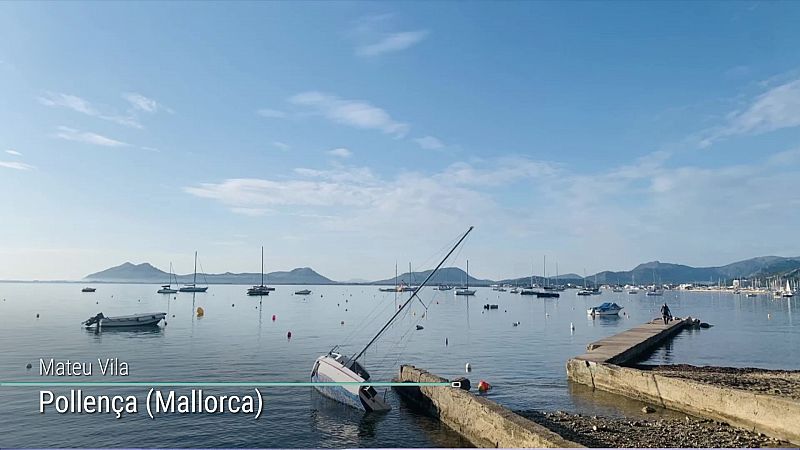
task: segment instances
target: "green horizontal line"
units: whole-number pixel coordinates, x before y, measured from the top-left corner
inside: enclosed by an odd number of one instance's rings
[[[0,387],[312,387],[335,386],[361,386],[384,387],[404,386],[409,387],[440,386],[451,386],[450,382],[411,382],[407,383],[397,382],[0,382]]]

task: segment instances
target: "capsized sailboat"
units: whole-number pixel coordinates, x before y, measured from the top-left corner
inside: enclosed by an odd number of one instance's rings
[[[453,247],[421,284],[397,310],[363,349],[350,358],[336,351],[338,346],[333,348],[328,354],[321,356],[315,360],[311,373],[311,382],[325,384],[314,386],[320,393],[332,399],[357,409],[365,411],[387,411],[392,408],[373,387],[363,383],[369,382],[370,376],[359,360],[365,353],[391,325],[404,310],[406,306],[414,300],[429,281],[473,229],[471,226],[460,238]]]
[[[200,292],[206,292],[209,286],[197,286],[196,282],[197,270],[197,251],[195,251],[194,260],[194,264],[193,283],[185,285],[178,290],[181,292],[193,292],[191,293]]]

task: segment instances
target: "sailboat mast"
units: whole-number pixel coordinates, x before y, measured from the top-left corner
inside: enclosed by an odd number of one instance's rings
[[[546,286],[548,285],[546,275],[547,277],[546,268],[546,255],[543,255],[543,281],[544,287],[548,287]]]
[[[197,251],[195,251],[194,260],[194,268],[193,281],[193,285],[196,284],[196,279],[197,271],[196,273],[197,263]]]
[[[468,290],[469,286],[469,262],[467,258],[466,263],[466,287]]]
[[[382,334],[391,324],[403,310],[413,299],[417,297],[419,293],[427,283],[440,268],[473,229],[474,227],[470,226],[468,230],[463,234],[453,247],[424,280],[417,289],[413,290],[412,294],[402,305],[387,322],[359,353],[354,356],[351,360],[354,361],[361,357],[368,349]]]
[[[263,244],[261,247],[261,286],[264,286],[264,261]]]

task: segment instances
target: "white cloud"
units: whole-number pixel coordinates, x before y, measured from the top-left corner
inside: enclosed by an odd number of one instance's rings
[[[409,125],[395,120],[384,110],[363,101],[342,99],[333,95],[315,91],[308,91],[293,96],[288,100],[293,104],[309,108],[315,113],[320,114],[334,122],[362,129],[374,129],[398,137],[403,137],[409,131]]]
[[[286,112],[280,110],[267,108],[262,108],[257,111],[257,114],[263,117],[268,118],[285,118],[288,116]]]
[[[141,129],[143,127],[134,116],[122,116],[114,114],[107,114],[100,111],[88,101],[80,97],[74,95],[59,93],[48,92],[36,99],[45,106],[66,108],[76,112],[129,127]]]
[[[424,40],[428,35],[427,30],[418,30],[416,31],[404,31],[397,33],[388,34],[379,41],[371,44],[359,46],[356,50],[356,54],[360,56],[379,56],[388,53],[400,51],[415,46]]]
[[[378,42],[360,46],[356,50],[356,54],[365,57],[372,57],[382,55],[386,53],[394,52],[404,50],[413,46],[423,41],[428,36],[429,32],[425,30],[417,30],[413,31],[408,31],[385,34]]]
[[[155,100],[137,93],[124,93],[123,98],[129,102],[134,109],[152,114],[158,112],[159,110],[171,113],[175,112],[170,109],[171,108],[166,107]]]
[[[116,147],[129,146],[126,143],[91,132],[87,132],[60,125],[57,129],[56,137],[64,140],[87,143],[100,146]]]
[[[791,128],[800,126],[800,79],[795,79],[770,89],[750,100],[749,104],[743,109],[730,112],[726,117],[726,124],[703,131],[697,139],[699,148],[706,148],[723,138],[740,135],[757,135],[785,128]]]
[[[0,167],[17,170],[31,170],[35,168],[34,166],[28,164],[17,162],[4,161],[0,161]]]
[[[47,92],[44,96],[38,97],[39,102],[44,105],[54,107],[64,107],[80,113],[92,116],[96,116],[100,114],[88,101],[80,97],[68,94]]]
[[[437,138],[433,136],[425,136],[425,137],[414,139],[414,140],[422,149],[431,150],[436,150],[441,149],[445,147],[444,143]]]
[[[272,142],[273,146],[283,151],[287,151],[291,149],[291,146],[283,142],[277,141]]]
[[[15,150],[11,149],[7,150],[6,149],[5,153],[15,156],[21,156],[23,155],[19,152]]]
[[[345,148],[338,148],[328,151],[327,153],[333,156],[339,157],[342,158],[348,158],[352,156],[352,152],[349,149]]]

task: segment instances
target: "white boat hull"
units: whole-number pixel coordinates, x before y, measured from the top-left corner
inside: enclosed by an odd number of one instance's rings
[[[333,384],[344,382],[351,382],[364,383],[364,379],[341,363],[342,355],[332,354],[318,357],[311,372],[311,381],[317,383],[331,383],[327,385],[314,387],[323,395],[344,404],[363,411],[387,411],[391,408],[377,393],[372,387],[366,386]]]
[[[141,327],[158,325],[160,321],[166,317],[166,313],[161,312],[157,313],[153,313],[139,314],[127,316],[107,317],[103,317],[96,322],[87,326],[87,328],[97,327],[104,328],[116,328],[137,327]]]
[[[460,289],[455,291],[455,295],[458,296],[474,296],[476,292],[475,290],[464,289]]]

